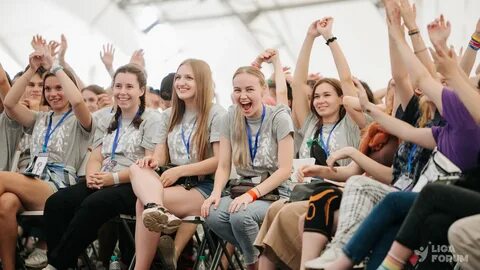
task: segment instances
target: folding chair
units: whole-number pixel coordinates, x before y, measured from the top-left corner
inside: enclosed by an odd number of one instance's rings
[[[203,231],[203,237],[202,241],[196,231],[195,236],[197,242],[199,246],[198,248],[197,255],[193,269],[196,270],[198,267],[199,257],[203,255],[207,258],[208,254],[211,258],[211,261],[209,269],[216,270],[219,266],[224,269],[220,263],[222,255],[225,254],[228,261],[228,267],[232,269],[236,269],[233,261],[226,248],[226,242],[218,237],[210,230],[205,222],[204,218],[197,216],[189,216],[182,219],[182,221],[186,223],[190,223],[200,225]],[[236,250],[234,250],[233,255],[237,264],[239,268],[243,270],[243,266]],[[207,254],[206,251],[207,245],[210,252]]]

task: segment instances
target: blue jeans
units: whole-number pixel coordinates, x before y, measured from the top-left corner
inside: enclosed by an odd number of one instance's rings
[[[362,261],[368,255],[370,259],[366,269],[376,269],[381,263],[387,254],[402,223],[419,193],[407,192],[391,192],[374,207],[369,215],[362,223],[354,235],[343,249],[344,253],[356,264]]]
[[[271,201],[266,201],[258,200],[248,204],[246,210],[243,210],[243,205],[238,212],[232,213],[228,213],[228,208],[233,199],[228,196],[221,198],[218,208],[216,210],[212,207],[210,208],[209,215],[206,220],[207,224],[213,232],[223,239],[238,247],[243,253],[245,262],[247,265],[255,263],[258,260],[259,250],[253,245],[259,231],[259,227],[262,222],[271,203]]]

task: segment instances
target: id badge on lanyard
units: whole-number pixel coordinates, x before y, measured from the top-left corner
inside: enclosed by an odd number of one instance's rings
[[[34,164],[31,173],[35,176],[40,177],[45,169],[46,166],[48,162],[48,153],[46,152],[42,152],[44,153],[40,153],[34,157],[33,164]]]
[[[403,174],[404,175],[401,175],[399,179],[395,182],[394,187],[402,191],[408,190],[412,185],[413,183],[413,179],[407,175]]]
[[[104,172],[112,172],[114,167],[117,165],[117,161],[110,158],[106,158],[108,159],[105,159],[102,165],[101,171]]]

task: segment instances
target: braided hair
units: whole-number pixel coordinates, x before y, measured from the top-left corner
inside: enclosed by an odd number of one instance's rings
[[[113,77],[112,84],[112,89],[116,76],[120,73],[130,73],[136,75],[139,85],[139,87],[145,89],[146,87],[146,76],[143,70],[137,66],[132,64],[127,64],[117,69]],[[145,92],[139,97],[140,101],[139,109],[132,122],[132,123],[136,129],[138,129],[143,120],[142,117],[146,107],[145,96]],[[118,128],[118,122],[122,113],[121,109],[117,104],[114,117],[107,130],[107,133],[111,133]]]

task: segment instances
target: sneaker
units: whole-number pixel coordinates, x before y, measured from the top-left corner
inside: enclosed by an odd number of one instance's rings
[[[182,220],[177,217],[169,212],[168,210],[163,207],[159,206],[155,204],[147,204],[142,214],[142,218],[144,226],[151,231],[158,232],[162,232],[168,234],[170,234],[176,231],[182,222]]]
[[[158,248],[158,251],[164,259],[166,264],[163,269],[171,270],[175,270],[176,268],[177,262],[175,259],[176,250],[175,249],[174,240],[168,235],[164,235],[160,237]]]
[[[30,268],[43,268],[47,266],[48,262],[47,252],[48,251],[37,248],[35,248],[31,254],[25,259],[25,265]]]
[[[43,270],[58,270],[56,268],[49,264],[47,265],[45,265],[47,266],[42,269]]]
[[[315,259],[306,262],[305,264],[305,268],[308,269],[324,269],[325,266],[330,263],[334,261],[339,257],[342,252],[341,248],[336,247],[332,247],[328,249],[321,255],[321,256]]]

